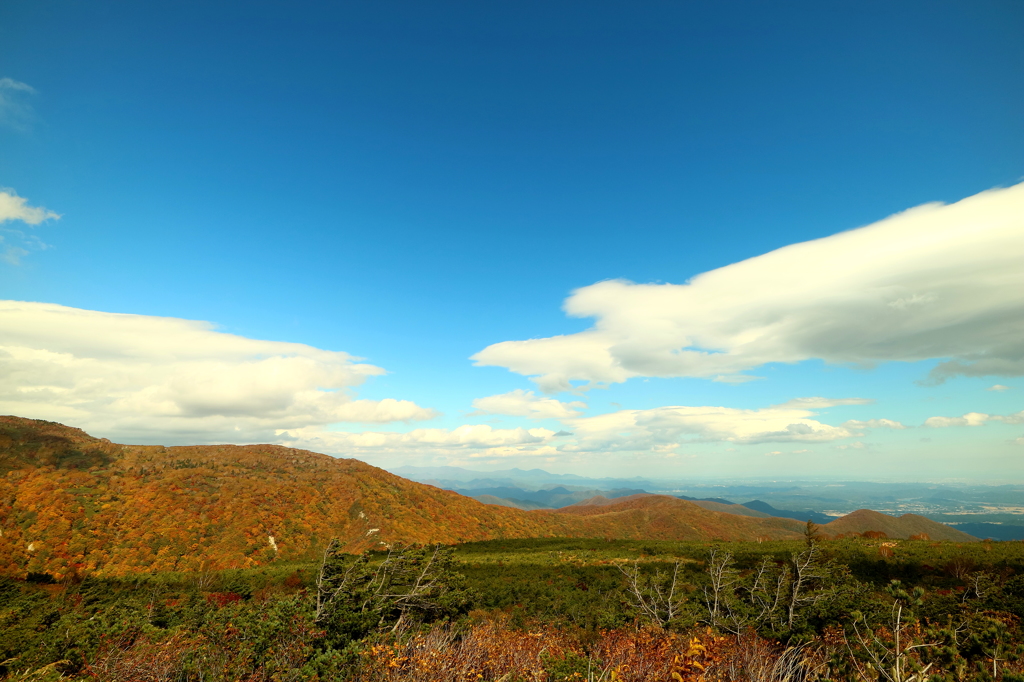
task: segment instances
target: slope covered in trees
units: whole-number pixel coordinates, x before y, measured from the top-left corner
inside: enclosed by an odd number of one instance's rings
[[[449,491],[409,481],[359,461],[271,445],[162,447],[118,445],[56,423],[0,416],[0,572],[15,577],[37,572],[59,577],[78,572],[113,576],[146,571],[187,571],[253,567],[276,561],[305,561],[317,558],[332,538],[339,538],[343,550],[353,552],[391,543],[451,543],[504,538],[554,537],[683,540],[783,539],[800,537],[801,524],[787,519],[746,517],[706,510],[690,502],[666,496],[641,496],[557,510],[526,511],[485,504]]]
[[[915,514],[904,514],[898,517],[891,516],[867,509],[860,509],[822,526],[820,531],[831,536],[841,536],[868,532],[883,533],[890,538],[904,539],[923,535],[932,540],[941,540],[957,542],[965,542],[976,541],[974,537],[954,528]]]
[[[695,506],[669,511],[631,509],[592,518],[546,511],[527,512],[483,504],[461,495],[403,479],[362,462],[271,445],[162,447],[117,445],[59,424],[4,416],[0,421],[4,474],[0,484],[0,546],[7,574],[46,573],[60,577],[74,571],[113,575],[135,572],[250,567],[278,560],[308,560],[316,557],[332,538],[339,538],[345,551],[357,551],[384,543],[460,542],[508,537],[592,537],[686,539],[731,539],[743,535],[727,515],[720,518]],[[755,536],[790,537],[793,531],[775,524],[751,531]]]
[[[518,511],[486,506],[456,494],[408,481],[358,461],[269,445],[172,447],[114,445],[55,424],[8,417],[0,420],[6,472],[0,484],[0,547],[8,573],[42,572],[59,575],[74,571],[120,574],[137,571],[184,570],[254,566],[277,560],[313,559],[333,537],[341,538],[347,550],[357,551],[381,542],[453,542],[509,536],[520,537],[549,534],[555,529]]]

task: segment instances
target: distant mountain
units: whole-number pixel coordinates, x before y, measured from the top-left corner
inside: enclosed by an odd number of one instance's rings
[[[556,537],[591,537],[637,539],[740,539],[800,537],[791,520],[751,518],[709,511],[682,499],[649,495],[615,501],[604,510],[523,510],[486,504],[458,494],[407,480],[362,462],[273,445],[173,447],[118,445],[56,423],[0,416],[0,557],[0,574],[19,575],[36,572],[62,576],[74,571],[119,576],[136,572],[257,566],[279,560],[315,560],[332,537],[340,538],[346,551],[357,551],[384,543],[448,543],[501,538]]]
[[[528,510],[543,509],[548,507],[529,501],[511,498],[501,498],[486,494],[476,495],[469,496],[484,504],[508,507],[523,510]]]
[[[554,514],[579,518],[599,537],[599,528],[613,528],[618,536],[651,539],[720,540],[750,540],[762,538],[796,539],[802,537],[803,525],[792,520],[777,518],[756,518],[707,510],[692,502],[665,495],[642,494],[616,499],[597,497],[557,510]]]
[[[697,498],[684,495],[673,495],[676,497],[690,501],[701,501],[712,502],[725,505],[734,505],[735,503],[729,500],[723,498],[717,497]]]
[[[642,478],[591,478],[570,474],[554,474],[541,469],[523,470],[517,468],[484,472],[449,466],[433,467],[402,466],[390,470],[396,474],[414,481],[431,484],[447,489],[459,488],[476,489],[495,487],[512,487],[530,490],[538,490],[559,485],[564,486],[571,490],[609,490],[621,488],[637,488],[646,489],[654,487],[650,480]]]
[[[787,518],[777,514],[770,514],[755,510],[743,505],[731,503],[724,503],[713,500],[693,500],[693,503],[711,511],[715,511],[720,512],[760,518],[776,517]]]
[[[888,538],[899,539],[907,539],[912,536],[924,534],[931,540],[945,540],[959,542],[976,542],[977,538],[954,528],[914,514],[904,514],[898,518],[867,509],[862,509],[853,512],[820,527],[820,533],[834,537],[872,532],[883,532]]]
[[[531,502],[534,506],[521,508],[560,508],[599,495],[603,495],[610,498],[646,493],[646,491],[639,489],[619,489],[606,491],[590,489],[586,490],[571,490],[562,486],[533,491],[515,487],[478,488],[474,489],[456,488],[445,488],[478,500],[484,497],[490,497],[507,500],[518,500]]]
[[[741,505],[747,508],[753,510],[763,513],[769,516],[789,518],[805,522],[809,520],[820,525],[829,523],[839,518],[818,512],[812,511],[800,511],[777,509],[765,502],[758,500],[754,500]]]

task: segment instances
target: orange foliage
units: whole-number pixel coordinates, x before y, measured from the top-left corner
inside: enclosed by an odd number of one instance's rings
[[[0,494],[0,555],[7,557],[0,572],[23,577],[27,572],[48,573],[59,578],[78,572],[113,576],[150,571],[204,571],[258,566],[277,560],[315,560],[331,538],[340,538],[345,551],[356,552],[385,543],[453,543],[500,538],[553,537],[596,537],[649,539],[740,539],[756,537],[797,538],[799,524],[782,519],[761,519],[711,512],[678,498],[652,496],[595,509],[541,510],[530,512],[484,504],[458,494],[404,479],[358,461],[271,445],[166,447],[117,445],[55,423],[0,416]]]
[[[823,664],[811,650],[786,650],[751,633],[738,637],[719,637],[711,632],[680,634],[652,628],[625,628],[598,633],[596,640],[585,646],[569,631],[545,627],[524,631],[508,629],[501,621],[490,621],[475,626],[460,639],[450,629],[440,626],[404,641],[375,645],[364,652],[363,666],[352,679],[359,682],[455,682],[508,679],[546,680],[552,661],[572,657],[595,678],[619,682],[723,682],[727,680],[750,679],[758,672],[764,680],[772,678],[770,672],[782,660],[794,668],[821,668]],[[587,679],[586,670],[581,670],[579,680]]]

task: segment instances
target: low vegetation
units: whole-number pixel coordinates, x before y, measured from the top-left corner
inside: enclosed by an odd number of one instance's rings
[[[34,574],[0,580],[0,654],[6,679],[195,680],[571,680],[765,680],[1024,680],[1024,546],[1020,543],[944,543],[866,538],[820,541],[809,531],[803,541],[745,542],[649,542],[584,539],[495,540],[449,547],[421,546],[349,555],[332,545],[319,561],[271,564],[253,569],[141,574],[130,577]]]

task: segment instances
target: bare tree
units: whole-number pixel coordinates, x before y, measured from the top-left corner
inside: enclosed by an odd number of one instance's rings
[[[646,620],[661,627],[666,627],[683,616],[685,599],[680,578],[681,562],[677,561],[669,575],[663,574],[657,568],[653,574],[643,574],[637,561],[627,568],[617,564],[618,569],[626,579],[627,588],[632,606]]]
[[[749,618],[755,625],[760,626],[767,624],[774,624],[778,619],[778,615],[785,602],[790,580],[790,574],[787,568],[778,566],[774,561],[766,557],[754,573],[749,586],[745,591],[751,611]],[[737,623],[736,631],[747,623]]]
[[[830,596],[828,591],[819,589],[813,589],[813,582],[825,578],[824,566],[820,560],[820,551],[816,543],[809,541],[807,549],[792,556],[791,561],[792,576],[787,609],[787,625],[791,630],[795,624],[798,610],[802,607],[812,605]]]
[[[733,615],[731,604],[734,598],[734,587],[739,581],[739,574],[732,566],[732,553],[714,547],[709,554],[706,571],[710,579],[709,583],[703,587],[703,601],[708,613],[708,624],[713,627],[727,629],[735,631],[736,619]],[[723,627],[730,625],[734,627]]]
[[[911,623],[904,619],[904,605],[897,599],[893,604],[888,628],[878,631],[872,630],[860,614],[855,614],[852,624],[854,643],[867,660],[862,662],[853,650],[849,638],[846,638],[846,645],[859,679],[866,681],[884,680],[888,682],[922,682],[928,679],[927,672],[931,667],[931,663],[922,666],[917,652],[921,649],[937,646],[937,643],[922,642],[915,638],[910,627]]]
[[[793,553],[787,562],[765,557],[757,568],[742,576],[732,565],[732,555],[727,551],[715,549],[710,552],[706,569],[708,580],[703,589],[703,602],[707,611],[706,622],[714,627],[737,635],[750,627],[760,630],[767,628],[776,633],[791,631],[799,625],[808,608],[836,597],[840,589],[836,568],[831,562],[824,561],[817,543],[809,542],[807,548],[800,552]]]
[[[342,610],[350,614],[358,614],[376,620],[376,627],[392,624],[392,631],[397,630],[411,618],[427,620],[453,614],[465,609],[469,602],[469,592],[464,585],[464,578],[453,570],[453,549],[439,545],[417,548],[389,548],[385,558],[375,565],[371,562],[369,552],[355,558],[341,554],[337,540],[333,540],[325,551],[316,582],[315,622],[324,624]]]

